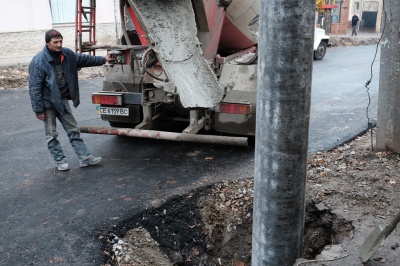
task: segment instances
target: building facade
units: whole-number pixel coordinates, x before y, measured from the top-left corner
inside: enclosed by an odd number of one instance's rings
[[[76,0],[20,0],[16,1],[0,1],[0,10],[2,10],[2,16],[0,16],[0,33],[11,32],[31,31],[40,30],[45,30],[53,27],[71,24],[75,24],[76,8]],[[98,23],[113,23],[115,18],[114,13],[114,0],[97,0],[97,15],[96,15]],[[88,1],[84,0],[84,5]]]
[[[381,32],[382,20],[383,0],[335,0],[335,8],[327,9],[323,10],[316,15],[318,15],[317,22],[317,26],[325,29],[327,33],[333,36],[338,35],[346,35],[351,28],[351,20],[354,14],[355,14],[359,17],[358,30],[366,32]]]
[[[44,33],[49,29],[54,28],[58,30],[63,34],[65,47],[75,49],[75,30],[76,0],[29,0],[7,1],[4,0],[0,2],[0,10],[4,11],[0,17],[0,41],[2,45],[0,52],[0,57],[12,57],[18,55],[30,55],[35,54],[44,48]],[[116,34],[114,8],[114,0],[96,0],[96,25],[97,40],[98,44],[114,44],[116,41]],[[88,6],[88,0],[84,0],[83,4]]]
[[[351,17],[355,14],[358,16],[360,21],[359,26],[359,31],[376,32],[381,32],[382,22],[383,0],[351,0],[349,19],[351,22]],[[350,21],[349,24],[350,27]]]

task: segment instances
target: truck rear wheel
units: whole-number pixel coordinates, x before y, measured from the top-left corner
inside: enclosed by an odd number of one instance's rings
[[[318,46],[317,50],[314,51],[314,58],[315,60],[319,60],[323,59],[324,56],[326,52],[326,43],[323,41],[322,40]]]

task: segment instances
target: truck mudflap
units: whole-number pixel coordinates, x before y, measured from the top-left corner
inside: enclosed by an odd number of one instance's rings
[[[110,135],[117,135],[133,137],[145,138],[175,141],[190,142],[203,143],[224,145],[241,146],[248,146],[248,137],[231,137],[225,136],[203,135],[170,132],[150,130],[143,130],[127,128],[100,127],[94,126],[81,126],[80,129],[81,133],[103,134]]]
[[[223,99],[225,88],[218,81],[216,76],[203,56],[200,44],[196,36],[197,32],[195,17],[191,0],[171,0],[167,1],[161,0],[128,0],[139,20],[141,25],[147,34],[151,49],[155,51],[164,70],[167,75],[169,84],[164,87],[164,90],[179,94],[179,98],[183,107],[188,108],[211,108],[217,105]]]

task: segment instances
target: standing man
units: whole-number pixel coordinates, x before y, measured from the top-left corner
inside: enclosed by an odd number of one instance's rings
[[[352,18],[351,27],[352,25],[352,37],[353,35],[357,36],[357,24],[359,20],[358,16],[355,13]]]
[[[78,54],[67,48],[62,48],[63,37],[59,31],[52,29],[45,33],[45,40],[46,44],[41,52],[34,56],[29,66],[29,92],[33,110],[39,120],[44,121],[45,132],[45,136],[50,154],[52,155],[57,167],[61,171],[66,171],[70,169],[60,143],[57,138],[58,134],[56,128],[56,119],[59,120],[67,134],[70,142],[78,157],[80,162],[80,167],[84,167],[97,164],[101,162],[102,158],[93,156],[80,136],[80,130],[74,117],[70,106],[68,100],[72,100],[73,106],[76,107],[79,105],[78,68],[102,65],[111,60],[108,53],[106,57]]]

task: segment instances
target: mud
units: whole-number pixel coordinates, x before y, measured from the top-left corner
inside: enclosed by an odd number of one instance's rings
[[[0,67],[0,90],[8,89],[23,88],[27,88],[29,80],[29,71],[27,65],[23,65],[19,66]],[[107,71],[107,66],[100,66],[94,67],[82,68],[78,73],[78,79],[85,79],[100,78],[104,77]]]
[[[171,92],[178,92],[182,106],[187,108],[194,107],[203,107],[207,108],[214,107],[222,100],[224,92],[224,87],[218,83],[216,76],[203,56],[200,44],[196,36],[197,32],[195,21],[195,17],[192,6],[191,1],[183,0],[172,0],[168,1],[156,0],[149,1],[130,1],[135,9],[137,14],[141,14],[139,18],[144,26],[153,50],[158,53],[159,59],[167,74],[169,84],[164,89]]]
[[[323,250],[324,248],[328,246],[342,243],[343,239],[351,237],[354,228],[353,227],[352,222],[331,212],[331,210],[320,206],[317,204],[309,197],[307,202],[306,213],[304,237],[304,245],[303,258],[311,260],[316,258]]]
[[[191,192],[182,196],[176,196],[158,208],[147,210],[118,225],[105,236],[101,237],[103,244],[103,263],[106,265],[118,265],[119,261],[133,265],[212,265],[210,260],[205,255],[207,248],[205,235],[202,232],[203,224],[197,203],[198,199],[208,191],[208,187],[200,190]],[[158,248],[169,258],[167,264],[154,264],[153,257],[144,258],[137,258],[136,254],[143,253],[143,251],[139,252],[136,244],[138,240],[133,243],[128,240],[132,239],[129,235],[133,231],[139,230],[145,230],[157,244],[146,253],[155,254],[159,258]],[[120,236],[123,242],[122,251],[117,254],[114,252],[116,243],[115,235]],[[126,259],[128,255],[130,259],[128,263]]]
[[[157,208],[147,210],[111,228],[105,228],[105,232],[101,237],[103,241],[103,265],[230,265],[243,266],[251,264],[251,241],[253,194],[253,178],[240,179],[220,182],[173,198]],[[396,170],[400,164],[400,156],[389,151],[379,152],[371,150],[371,134],[366,134],[329,152],[321,152],[310,156],[308,163],[306,198],[306,213],[303,256],[293,265],[314,265],[323,266],[362,265],[359,258],[361,245],[377,224],[385,224],[400,208],[398,197],[400,190],[400,176]],[[395,230],[365,265],[369,266],[386,265],[394,266],[398,265],[399,232]],[[152,246],[139,245],[145,241],[137,236],[137,231],[148,232],[146,242],[154,241]],[[153,257],[168,259],[161,264],[152,264]],[[115,252],[118,242],[117,236],[124,242],[119,251]],[[148,260],[141,255],[137,258],[138,254],[150,254]],[[136,234],[134,239],[130,236],[132,231]]]
[[[354,37],[337,37],[331,36],[329,43],[331,48],[342,47],[356,46],[365,45],[371,45],[379,43],[380,37],[370,37],[366,36]]]
[[[105,265],[247,265],[251,264],[252,209],[253,203],[253,178],[242,180],[233,180],[221,182],[208,187],[192,191],[185,195],[173,198],[162,206],[144,212],[118,225],[116,230],[109,232],[108,237],[102,237],[104,252],[103,261]],[[328,210],[319,210],[312,199],[308,199],[304,241],[304,258],[313,259],[328,245],[341,243],[342,239],[348,236],[353,229],[351,222],[339,217]],[[116,235],[122,236],[120,240]]]
[[[19,67],[6,67],[0,68],[0,90],[8,89],[19,88],[27,87],[28,83],[28,77],[29,75],[27,66],[21,66]]]

